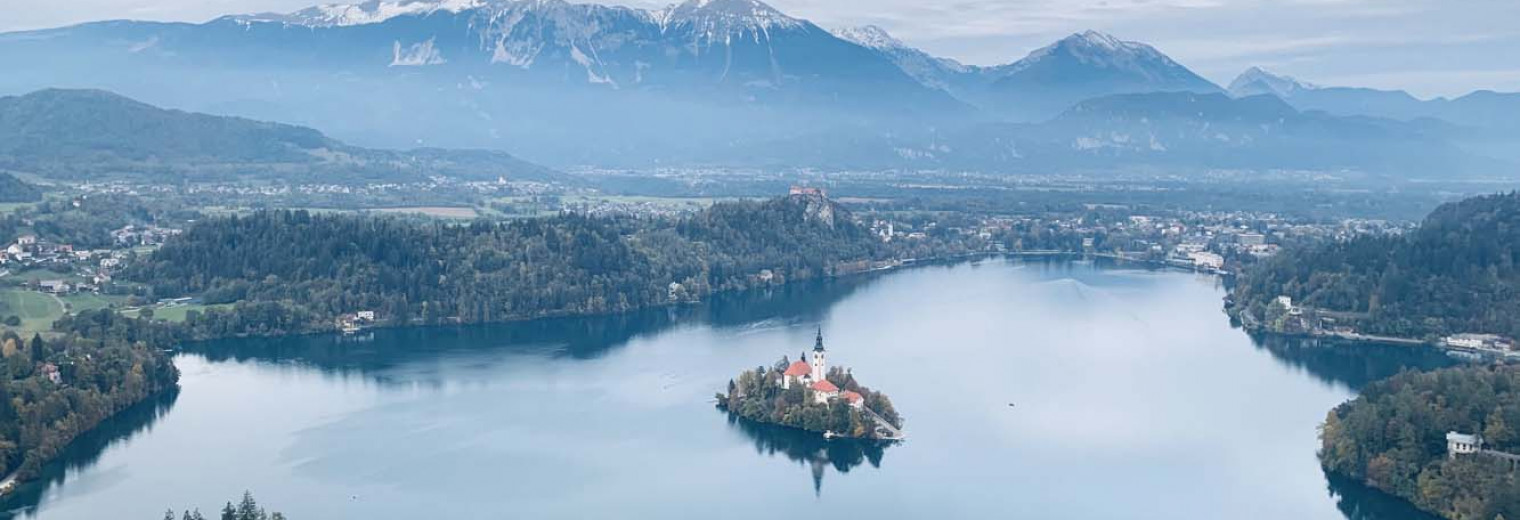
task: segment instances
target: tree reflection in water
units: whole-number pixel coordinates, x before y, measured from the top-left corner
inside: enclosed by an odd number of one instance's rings
[[[854,439],[826,439],[820,434],[803,430],[749,420],[723,411],[727,416],[729,426],[743,433],[753,441],[757,453],[770,456],[783,455],[793,461],[805,464],[810,467],[815,495],[821,494],[821,485],[824,474],[830,466],[841,475],[864,463],[869,463],[872,468],[879,468],[885,449],[892,443]]]
[[[31,517],[36,506],[48,492],[65,484],[69,476],[95,465],[106,450],[117,443],[128,442],[138,435],[151,431],[153,424],[169,412],[179,395],[179,388],[172,388],[126,409],[103,421],[99,426],[80,435],[52,462],[45,465],[36,479],[21,484],[11,493],[0,500],[0,520]]]

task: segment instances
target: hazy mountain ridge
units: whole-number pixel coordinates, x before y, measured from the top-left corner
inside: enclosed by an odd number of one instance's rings
[[[1252,67],[1236,78],[1230,85],[1229,92],[1236,96],[1263,94],[1275,95],[1304,110],[1319,110],[1338,115],[1362,115],[1407,120],[1434,118],[1460,125],[1496,130],[1520,130],[1520,93],[1503,93],[1481,90],[1453,98],[1440,97],[1431,99],[1421,99],[1403,90],[1386,90],[1356,87],[1322,86],[1271,73],[1258,67]]]
[[[13,97],[0,97],[0,168],[28,172],[59,179],[100,181],[115,178],[173,182],[260,180],[321,182],[376,181],[416,181],[438,176],[472,180],[546,180],[560,176],[550,170],[515,159],[504,152],[423,149],[407,151],[374,150],[350,146],[305,127],[162,109],[105,91],[51,89]]]

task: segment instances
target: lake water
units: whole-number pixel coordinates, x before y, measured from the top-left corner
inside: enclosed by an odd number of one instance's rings
[[[1365,383],[1409,367],[1437,367],[1452,362],[1438,351],[1260,339],[1232,328],[1220,308],[1223,289],[1215,277],[1060,261],[987,260],[729,296],[705,305],[611,317],[548,320],[486,327],[386,330],[348,338],[324,336],[228,341],[198,346],[178,357],[183,389],[123,414],[74,445],[61,463],[8,499],[9,517],[51,519],[160,518],[165,508],[197,507],[208,514],[246,490],[296,520],[351,518],[723,518],[832,517],[923,518],[1412,519],[1425,517],[1390,498],[1326,476],[1315,461],[1316,428],[1327,412]],[[736,372],[808,350],[821,325],[832,364],[851,366],[862,383],[888,392],[906,421],[907,441],[890,447],[820,439],[797,432],[736,421],[714,409],[711,398]]]

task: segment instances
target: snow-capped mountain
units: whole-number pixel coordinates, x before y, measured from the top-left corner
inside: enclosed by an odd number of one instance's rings
[[[1238,97],[1266,94],[1274,95],[1284,99],[1288,99],[1303,91],[1318,89],[1317,85],[1300,81],[1289,76],[1275,74],[1253,66],[1238,76],[1230,83],[1228,90],[1231,95]]]
[[[911,77],[926,85],[958,95],[972,82],[970,78],[978,73],[978,68],[965,65],[952,59],[937,57],[908,45],[894,37],[881,27],[873,25],[865,25],[834,30],[835,36],[866,48],[874,50],[890,60]]]
[[[380,23],[398,16],[411,15],[425,15],[440,11],[454,13],[478,8],[485,5],[485,0],[399,0],[395,1],[370,0],[357,4],[325,4],[286,14],[276,13],[266,13],[247,15],[231,15],[228,19],[246,23],[278,23],[310,27],[327,27],[360,25]]]
[[[1122,40],[1107,34],[1089,31],[1072,35],[1031,53],[1017,62],[993,69],[992,74],[997,78],[991,87],[998,100],[998,107],[1014,118],[1038,120],[1052,116],[1083,100],[1113,94],[1148,92],[1217,92],[1221,89],[1147,44]]]

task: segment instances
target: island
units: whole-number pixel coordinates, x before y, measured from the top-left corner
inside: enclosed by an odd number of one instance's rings
[[[743,419],[789,427],[819,433],[828,438],[845,438],[898,441],[903,439],[902,420],[886,395],[858,384],[850,370],[840,367],[828,367],[821,328],[816,337],[811,359],[803,352],[795,362],[783,357],[772,367],[761,366],[741,373],[738,377],[729,381],[727,393],[716,393],[717,404],[720,409]]]

